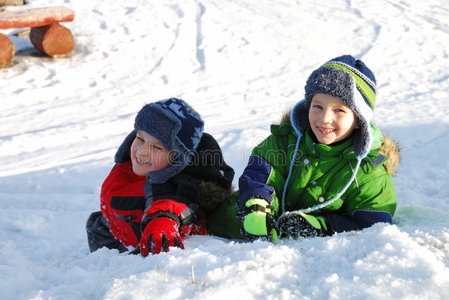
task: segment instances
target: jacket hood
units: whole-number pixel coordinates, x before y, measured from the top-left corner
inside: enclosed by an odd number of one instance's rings
[[[218,205],[228,199],[232,192],[232,183],[234,175],[234,170],[225,161],[220,147],[216,140],[209,134],[204,133],[190,163],[182,172],[170,178],[167,182],[174,183],[177,187],[177,194],[182,196],[192,202],[198,203],[201,208],[207,211],[213,210]]]
[[[232,183],[234,176],[234,170],[225,161],[220,146],[213,136],[204,132],[191,160],[188,164],[181,172],[170,177],[167,181],[171,181],[175,183],[179,186],[179,193],[190,199],[195,200],[200,206],[206,210],[212,210],[219,204],[228,199],[232,191]],[[115,163],[122,163],[130,161],[130,148],[137,131],[133,130],[123,141],[115,155]],[[146,183],[145,194],[152,193],[151,185],[158,182],[153,182],[151,178],[147,177],[148,186]]]
[[[219,204],[227,200],[232,192],[232,183],[234,176],[234,170],[225,161],[220,147],[217,141],[209,133],[204,133],[196,151],[190,164],[184,169],[183,174],[195,179],[199,182],[197,186],[196,202],[205,210],[212,210]]]
[[[395,141],[385,134],[383,134],[383,140],[378,152],[388,158],[384,165],[388,173],[393,176],[396,175],[396,170],[397,168],[400,164],[401,159],[400,154],[400,148],[396,141]]]

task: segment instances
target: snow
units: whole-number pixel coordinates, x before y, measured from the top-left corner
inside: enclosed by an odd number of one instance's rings
[[[205,0],[127,1],[47,0],[45,6],[66,6],[76,11],[75,21],[66,24],[74,33],[76,47],[70,58],[52,59],[39,55],[26,37],[12,37],[17,49],[14,66],[0,70],[0,299],[375,299],[445,299],[449,293],[449,165],[446,148],[449,143],[449,11],[446,0],[361,1],[329,0],[318,1],[262,0]],[[362,231],[294,241],[244,243],[211,236],[192,236],[185,241],[186,250],[173,249],[169,252],[144,258],[103,249],[89,254],[84,226],[88,215],[99,208],[99,188],[113,164],[114,151],[132,128],[135,114],[146,103],[171,97],[182,97],[198,110],[206,122],[206,131],[214,135],[222,147],[226,159],[236,170],[235,186],[253,147],[269,134],[269,124],[278,122],[282,114],[303,97],[305,81],[310,72],[329,59],[347,53],[362,58],[377,76],[379,92],[375,118],[381,128],[401,145],[402,162],[395,180],[398,196],[398,206],[393,225],[379,224]],[[40,1],[30,0],[27,7],[41,7]],[[11,35],[19,30],[1,31]]]

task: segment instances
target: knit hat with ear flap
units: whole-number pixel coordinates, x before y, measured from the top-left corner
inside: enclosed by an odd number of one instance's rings
[[[136,117],[134,125],[134,131],[127,136],[115,155],[115,162],[120,163],[129,160],[130,150],[131,145],[136,135],[137,131],[142,130],[156,138],[171,152],[172,163],[167,168],[157,171],[148,173],[147,176],[151,183],[163,183],[183,170],[189,164],[202,137],[204,124],[199,114],[189,105],[181,99],[173,98],[156,102],[145,105],[139,112]]]
[[[325,94],[333,96],[339,99],[345,104],[349,106],[355,113],[359,129],[355,130],[353,134],[353,147],[357,162],[347,183],[332,199],[327,200],[322,203],[309,208],[292,212],[285,212],[285,195],[281,200],[281,211],[283,216],[293,213],[314,211],[322,208],[334,202],[343,195],[350,185],[354,180],[360,166],[362,159],[366,157],[370,151],[372,141],[371,122],[376,101],[376,80],[374,75],[371,71],[361,60],[356,60],[352,55],[344,55],[331,60],[312,72],[307,81],[305,87],[305,99],[297,103],[291,111],[290,120],[293,127],[298,136],[297,143],[295,147],[293,162],[298,152],[301,137],[309,126],[308,114],[313,96],[316,94]],[[284,188],[286,190],[294,164],[291,164],[289,172]]]
[[[370,126],[376,101],[376,80],[374,75],[371,71],[361,60],[356,60],[353,56],[345,55],[333,59],[314,71],[308,78],[305,88],[305,105],[308,110],[314,94],[325,94],[333,96],[340,99],[343,103],[347,105],[355,112],[358,125],[360,129],[356,131],[354,138],[354,150],[358,158],[363,158],[369,153],[372,140]]]

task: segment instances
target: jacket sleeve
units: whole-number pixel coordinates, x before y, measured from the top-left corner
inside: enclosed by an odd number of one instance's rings
[[[247,165],[243,173],[239,179],[239,187],[240,195],[238,201],[238,207],[240,212],[242,212],[248,200],[256,198],[265,200],[274,207],[273,214],[277,213],[279,205],[278,195],[281,195],[283,186],[285,181],[286,171],[286,160],[284,148],[283,141],[277,136],[272,134],[254,149]]]
[[[376,223],[392,223],[392,216],[388,212],[378,211],[366,211],[358,210],[360,211],[355,211],[353,215],[341,215],[333,214],[325,215],[324,217],[328,226],[329,233],[338,232],[350,231],[357,230],[361,230],[370,227]]]
[[[175,220],[179,228],[183,228],[192,227],[192,234],[202,234],[205,229],[202,225],[203,221],[200,207],[196,202],[190,201],[197,195],[197,180],[191,176],[187,176],[181,173],[175,176],[165,183],[159,184],[152,184],[147,182],[144,187],[146,197],[146,202],[144,214],[142,221],[142,229],[152,220],[159,217],[166,217]]]
[[[240,195],[238,203],[239,210],[243,210],[245,204],[247,200],[254,198],[258,198],[263,199],[270,203],[273,201],[274,188],[268,184],[267,184],[272,168],[270,164],[260,157],[255,155],[249,157],[249,162],[243,173],[239,179],[239,185]]]

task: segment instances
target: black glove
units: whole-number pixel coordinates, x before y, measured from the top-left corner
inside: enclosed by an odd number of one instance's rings
[[[323,227],[322,221],[324,222],[324,218],[320,217],[316,217],[311,215],[307,215],[302,213],[292,213],[280,218],[278,221],[278,224],[281,238],[289,237],[295,239],[302,237],[308,238],[311,237],[320,237],[328,235]],[[317,218],[321,218],[322,220],[320,220]]]

